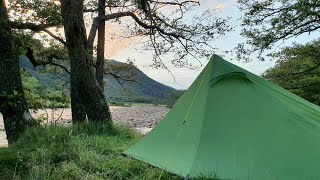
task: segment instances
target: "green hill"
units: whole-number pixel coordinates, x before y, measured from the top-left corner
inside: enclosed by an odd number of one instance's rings
[[[119,74],[126,75],[130,73],[133,74],[131,78],[135,82],[127,81],[121,81],[120,79],[121,85],[113,76],[107,75],[105,78],[105,93],[107,97],[110,101],[138,102],[147,103],[163,102],[165,99],[168,92],[174,90],[173,88],[162,84],[154,80],[149,77],[136,67],[132,65],[131,69],[126,71],[121,71],[117,73]],[[108,61],[112,66],[116,66],[129,65],[124,63],[113,60]]]
[[[122,66],[130,67],[130,68],[122,70],[117,69],[116,73],[119,75],[127,75],[130,73],[131,77],[129,78],[134,81],[127,81],[119,80],[120,82],[114,77],[110,75],[106,75],[104,79],[105,81],[105,95],[109,101],[126,102],[156,103],[160,103],[165,101],[168,92],[174,90],[174,88],[167,86],[156,81],[152,79],[145,74],[140,70],[134,66],[129,64],[123,63],[113,60],[107,60],[108,64],[116,68]],[[53,84],[58,81],[65,82],[69,82],[69,75],[62,70],[58,73],[51,68],[41,67],[34,67],[31,63],[27,57],[20,56],[20,65],[22,69],[23,69],[34,77],[38,79],[40,84],[51,88]],[[111,69],[110,71],[115,71]]]

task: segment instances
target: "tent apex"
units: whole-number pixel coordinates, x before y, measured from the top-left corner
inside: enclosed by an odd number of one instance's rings
[[[210,59],[210,60],[219,59],[223,59],[217,54],[213,54]]]

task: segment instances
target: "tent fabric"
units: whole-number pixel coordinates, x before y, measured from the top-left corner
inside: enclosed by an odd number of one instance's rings
[[[221,179],[280,180],[320,179],[320,111],[319,107],[268,81],[224,60],[215,54],[204,69],[190,87],[163,119],[154,129],[124,153],[127,155],[178,175],[185,177],[211,177],[215,176]]]

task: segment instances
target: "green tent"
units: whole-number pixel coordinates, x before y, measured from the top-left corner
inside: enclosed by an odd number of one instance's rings
[[[148,134],[132,147],[125,152],[127,155],[184,177],[211,177],[216,176],[222,179],[269,180],[283,180],[320,179],[320,111],[319,107],[247,71],[224,60],[215,54],[208,64],[191,86],[159,124]]]

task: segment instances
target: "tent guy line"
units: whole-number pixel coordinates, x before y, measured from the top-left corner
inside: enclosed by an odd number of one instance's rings
[[[208,68],[206,68],[205,71],[205,75],[202,79],[200,85],[197,90],[195,95],[194,96],[191,104],[190,105],[183,122],[180,127],[178,134],[176,138],[176,144],[175,142],[172,146],[172,151],[169,152],[168,157],[169,158],[166,158],[165,166],[163,167],[166,167],[168,165],[170,157],[174,152],[176,145],[179,140],[179,138],[181,134],[181,132],[184,126],[193,105],[195,100],[198,95],[200,89],[203,83],[204,79],[204,78],[206,75],[208,71]],[[163,168],[158,179],[159,180],[160,180],[163,174],[165,168]]]

